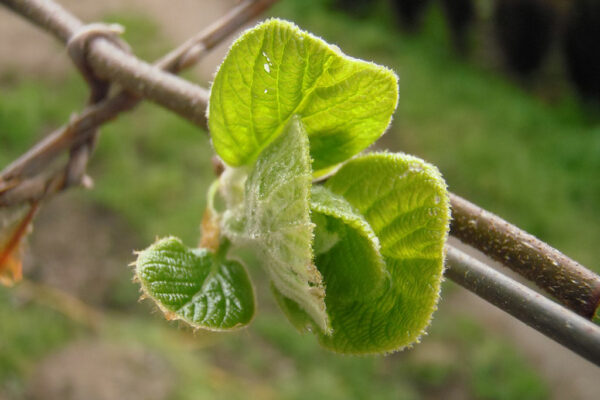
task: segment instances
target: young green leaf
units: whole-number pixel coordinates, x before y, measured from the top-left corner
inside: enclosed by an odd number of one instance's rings
[[[232,210],[224,214],[224,233],[233,240],[234,244],[252,246],[259,254],[274,286],[286,296],[299,304],[302,309],[306,311],[322,331],[327,332],[329,328],[324,299],[325,295],[321,275],[313,263],[312,245],[314,224],[310,220],[309,204],[312,178],[308,139],[299,119],[293,118],[288,124],[283,134],[262,151],[245,181],[244,199],[241,206],[234,206]],[[228,171],[225,177],[224,198],[239,198],[227,192],[238,193],[239,182],[243,180],[238,173]]]
[[[161,240],[139,253],[136,265],[136,272],[145,295],[153,299],[168,319],[181,319],[193,327],[216,331],[232,330],[247,325],[253,317],[255,309],[253,287],[243,266],[237,261],[225,260],[222,255],[216,255],[205,249],[188,249],[178,238],[170,237]]]
[[[378,353],[396,351],[417,341],[429,323],[432,313],[436,309],[442,278],[445,243],[449,226],[450,208],[445,182],[435,167],[415,157],[402,154],[379,153],[359,157],[345,164],[325,185],[332,192],[343,197],[364,217],[379,239],[381,250],[389,276],[376,297],[365,298],[360,295],[350,299],[327,295],[326,302],[333,332],[330,336],[320,335],[320,341],[324,346],[336,351],[348,353]],[[319,258],[317,266],[322,270],[336,267],[336,260]]]
[[[355,257],[351,247],[357,245],[347,238],[338,238],[339,242],[332,241],[333,232],[343,232],[338,226],[325,232],[320,229],[321,222],[317,222],[315,243],[325,242],[324,252],[316,257],[316,264],[323,275],[327,290],[326,303],[333,334],[327,335],[319,334],[320,342],[326,347],[337,352],[354,354],[381,353],[399,350],[417,341],[429,322],[438,300],[443,268],[444,248],[449,222],[449,202],[444,182],[436,168],[414,157],[401,154],[371,154],[349,161],[325,185],[326,189],[341,197],[351,205],[353,218],[348,216],[348,206],[339,201],[329,202],[332,215],[360,232],[373,231],[376,238],[368,235],[372,244],[379,241],[385,269],[384,282],[362,293],[355,290],[345,292],[343,286],[336,283],[338,278],[350,282],[356,277],[358,285],[366,273],[356,273],[360,268],[373,269],[364,255]],[[275,290],[277,300],[294,325],[301,330],[311,329],[310,322],[294,302]],[[357,266],[348,265],[354,257]],[[353,283],[345,283],[351,288]]]
[[[310,152],[314,160],[313,169],[317,171],[345,160],[365,149],[383,134],[396,107],[398,94],[396,75],[389,69],[344,55],[339,49],[285,21],[271,19],[246,32],[233,45],[217,73],[211,89],[209,108],[209,127],[216,152],[230,167],[251,164],[265,147],[280,134],[294,115],[299,116],[310,140]]]

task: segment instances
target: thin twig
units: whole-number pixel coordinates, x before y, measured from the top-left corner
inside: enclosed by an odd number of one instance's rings
[[[41,198],[47,194],[50,181],[48,177],[32,176],[65,150],[79,145],[89,139],[87,133],[94,128],[113,119],[120,113],[133,108],[143,99],[123,89],[116,95],[100,103],[86,108],[80,115],[72,117],[69,124],[59,128],[7,167],[0,176],[0,206],[8,206]],[[196,63],[211,49],[244,24],[257,17],[278,0],[246,0],[231,10],[215,23],[187,41],[155,63],[157,67],[172,73],[178,73]],[[68,40],[70,32],[80,26],[72,21],[68,25],[73,25],[71,29],[63,29],[61,24],[56,23],[49,17],[50,30],[62,40]],[[199,106],[206,107],[207,95],[199,100]],[[52,186],[61,190],[66,186],[61,183]],[[46,5],[54,9],[55,5],[50,2]],[[50,177],[56,181],[56,174]]]
[[[508,222],[454,194],[451,194],[452,216],[451,234],[465,243],[474,247],[523,276],[554,297],[563,304],[583,317],[591,319],[600,302],[600,277],[545,243]]]
[[[98,78],[92,71],[87,62],[88,42],[95,37],[102,36],[124,49],[130,50],[128,45],[118,37],[124,28],[119,26],[96,23],[88,25],[80,30],[70,38],[67,44],[67,50],[72,61],[79,70],[90,89],[88,104],[96,104],[106,99],[110,92],[111,82]],[[52,177],[48,180],[45,187],[44,195],[73,186],[79,185],[86,181],[86,169],[97,141],[99,128],[95,127],[86,132],[78,132],[78,136],[86,136],[86,140],[72,147],[69,152],[69,158],[63,172],[58,173],[61,177],[62,185],[51,187]],[[53,189],[50,193],[47,189]]]
[[[511,279],[483,263],[453,247],[447,246],[447,269],[445,273],[447,277],[501,309],[595,364],[600,366],[600,326],[593,323],[564,308],[523,285]]]
[[[155,65],[162,69],[173,73],[177,73],[197,63],[207,51],[215,47],[242,26],[257,17],[277,2],[279,0],[246,0],[237,5],[221,18],[204,30],[195,36],[191,38],[179,47],[156,62]]]

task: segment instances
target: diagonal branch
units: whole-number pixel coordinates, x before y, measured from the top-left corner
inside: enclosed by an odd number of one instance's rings
[[[505,221],[499,217],[454,194],[451,194],[452,215],[451,234],[463,242],[480,250],[493,259],[500,262],[537,285],[570,309],[591,320],[600,304],[600,276],[599,276],[532,235]]]
[[[79,145],[89,139],[89,132],[94,128],[113,119],[120,113],[134,108],[143,98],[123,89],[114,96],[104,101],[86,108],[81,114],[74,116],[68,124],[56,130],[7,167],[0,176],[0,206],[8,206],[43,197],[46,192],[65,189],[65,177],[58,174],[51,177],[34,176],[52,160],[66,150]],[[257,17],[278,0],[246,0],[232,9],[219,20],[156,62],[155,67],[173,73],[177,73],[195,64],[211,49],[244,24]],[[72,34],[84,25],[53,2],[0,0],[0,2],[38,23],[64,42],[68,41]],[[197,88],[201,96],[195,102],[203,117],[208,95],[205,90]]]
[[[108,80],[119,85],[138,96],[147,98],[171,110],[189,120],[202,126],[205,125],[204,108],[198,103],[206,99],[207,94],[205,90],[185,80],[165,72],[133,56],[103,37],[97,37],[89,42],[87,61],[94,74],[99,78]],[[48,31],[65,44],[84,27],[83,23],[73,15],[51,0],[0,0],[4,4],[37,25]]]
[[[595,364],[600,366],[600,326],[593,323],[573,313],[523,285],[513,280],[452,246],[447,246],[447,268],[445,276],[494,305]]]

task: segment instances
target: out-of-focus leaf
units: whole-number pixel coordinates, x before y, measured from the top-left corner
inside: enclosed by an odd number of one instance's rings
[[[0,284],[10,286],[22,279],[22,262],[24,241],[26,237],[31,230],[31,224],[34,216],[38,208],[38,204],[35,203],[27,207],[22,207],[16,210],[4,210],[0,216]]]

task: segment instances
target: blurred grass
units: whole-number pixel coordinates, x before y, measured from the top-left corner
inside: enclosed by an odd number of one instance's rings
[[[460,398],[496,399],[548,399],[548,388],[536,373],[510,345],[481,328],[476,322],[446,314],[438,315],[426,340],[413,351],[407,351],[384,357],[349,357],[323,351],[311,335],[299,335],[277,310],[267,300],[251,327],[237,334],[221,335],[178,329],[176,323],[167,324],[160,316],[108,313],[99,331],[90,332],[36,302],[23,304],[16,303],[7,289],[0,287],[0,317],[12,323],[0,326],[0,394],[18,399],[25,392],[28,378],[41,358],[71,341],[87,337],[132,348],[142,347],[166,359],[171,371],[175,389],[171,398],[183,400],[220,398],[227,399],[265,398],[298,399],[312,398],[335,399],[407,399],[444,398],[451,393]]]
[[[0,335],[0,395],[4,391],[8,394],[22,391],[22,378],[31,373],[34,366],[34,360],[38,359],[49,352],[58,348],[79,335],[81,328],[67,318],[39,304],[32,304],[14,297],[7,289],[0,287]]]
[[[438,165],[454,191],[494,211],[592,267],[599,254],[594,238],[600,237],[600,226],[597,205],[600,195],[600,129],[568,98],[557,104],[545,104],[494,73],[460,62],[451,54],[438,11],[429,14],[423,36],[408,37],[397,32],[390,15],[361,21],[325,10],[319,1],[307,0],[279,4],[272,14],[292,19],[355,56],[376,60],[395,69],[401,77],[400,105],[391,131],[385,137],[384,146],[418,155]],[[548,385],[511,345],[472,321],[438,312],[428,337],[415,350],[384,357],[345,357],[323,351],[312,336],[298,336],[269,298],[259,298],[260,313],[250,328],[232,335],[191,335],[163,322],[160,316],[147,314],[147,307],[113,310],[99,335],[101,340],[143,346],[165,356],[178,377],[173,399],[226,398],[263,398],[392,399],[448,398],[458,393],[468,398],[493,399],[547,399]],[[191,245],[197,241],[206,188],[212,178],[209,141],[205,132],[155,106],[146,103],[137,110],[104,127],[90,172],[97,182],[94,190],[81,195],[82,200],[106,206],[127,221],[146,244],[156,236],[175,234]],[[18,304],[7,289],[0,289],[0,394],[22,395],[30,372],[41,357],[76,338],[91,334],[41,304]],[[80,78],[73,76],[60,83],[28,78],[0,84],[0,165],[5,165],[29,147],[41,134],[63,123],[85,100],[86,90]],[[168,48],[152,21],[122,14],[107,19],[127,25],[127,39],[141,56],[152,60]],[[116,287],[118,306],[135,299],[137,289],[125,280]],[[255,276],[260,288],[267,292],[263,276]]]

